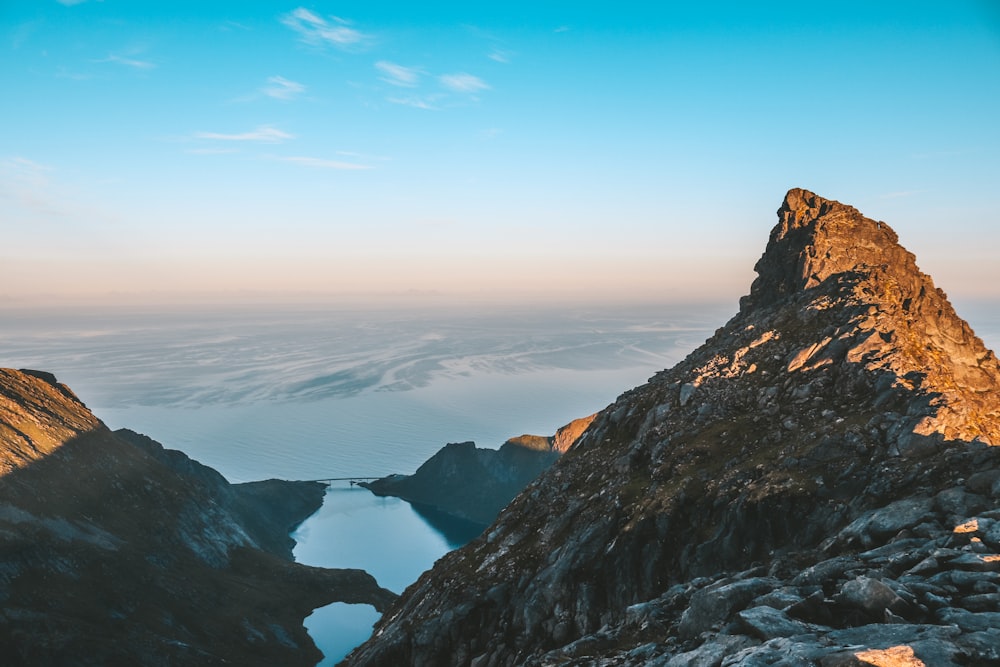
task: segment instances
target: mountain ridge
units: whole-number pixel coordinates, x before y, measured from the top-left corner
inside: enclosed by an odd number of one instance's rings
[[[380,621],[372,638],[349,656],[344,664],[476,665],[567,664],[643,665],[878,664],[893,652],[915,656],[909,664],[995,664],[1000,633],[1000,590],[991,573],[1000,567],[1000,536],[988,532],[1000,515],[1000,439],[1000,375],[996,358],[958,316],[887,224],[866,218],[852,207],[794,188],[786,196],[757,268],[758,276],[735,316],[683,361],[622,395],[601,413],[570,450],[511,503],[481,538],[442,559],[413,585]],[[976,593],[968,569],[984,572]]]
[[[371,604],[382,609],[395,597],[364,571],[315,568],[292,562],[289,529],[317,510],[325,493],[322,484],[289,482],[231,485],[215,471],[136,433],[114,434],[68,389],[47,372],[0,369],[0,651],[7,665],[92,665],[125,664],[162,665],[301,665],[314,664],[322,656],[302,626],[302,619],[317,607],[336,601]]]

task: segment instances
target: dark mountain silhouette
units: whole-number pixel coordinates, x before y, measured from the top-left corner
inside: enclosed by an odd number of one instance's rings
[[[289,531],[322,505],[323,484],[273,481],[232,486],[215,471],[133,432],[112,433],[64,386],[49,373],[0,369],[0,654],[3,665],[313,665],[322,657],[301,624],[314,608],[336,601],[372,604],[382,610],[395,596],[363,571],[314,568],[292,563]]]

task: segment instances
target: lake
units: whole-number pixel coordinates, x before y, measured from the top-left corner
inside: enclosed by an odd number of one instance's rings
[[[410,473],[447,442],[473,440],[481,447],[496,447],[509,437],[525,433],[549,435],[565,423],[603,408],[621,393],[685,357],[738,310],[734,304],[571,306],[548,308],[419,305],[384,307],[361,304],[286,304],[97,309],[4,309],[0,348],[0,365],[51,370],[112,428],[129,427],[215,468],[233,482],[270,478],[305,479]],[[323,508],[297,530],[296,560],[318,566],[365,568],[385,587],[400,593],[439,557],[474,536],[462,527],[432,524],[398,499],[376,497],[363,489],[342,484],[329,488]],[[338,604],[316,611],[305,623],[331,665],[368,636],[378,615],[368,606]],[[990,347],[1000,342],[997,304],[972,302],[958,307]]]

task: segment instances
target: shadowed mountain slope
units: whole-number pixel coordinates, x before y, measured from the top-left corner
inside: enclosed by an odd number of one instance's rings
[[[1000,664],[1000,446],[1000,398],[1000,367],[886,224],[865,218],[856,209],[802,190],[787,193],[751,287],[736,316],[678,365],[625,394],[602,412],[563,457],[522,492],[479,539],[443,558],[408,590],[379,623],[372,638],[347,658],[349,665],[670,665],[923,665]]]
[[[67,388],[46,373],[0,369],[0,506],[0,654],[5,665],[313,665],[321,656],[301,624],[314,608],[336,601],[367,603],[383,609],[395,596],[363,571],[315,569],[291,562],[288,530],[314,512],[323,501],[323,485],[272,481],[251,486],[230,485],[216,472],[135,433],[112,434]]]
[[[575,420],[562,427],[552,436],[522,435],[509,439],[497,450],[477,448],[473,442],[449,443],[424,463],[411,475],[393,475],[362,485],[377,495],[399,497],[421,507],[481,526],[491,523],[503,508],[529,483],[559,458],[589,425],[594,415]]]

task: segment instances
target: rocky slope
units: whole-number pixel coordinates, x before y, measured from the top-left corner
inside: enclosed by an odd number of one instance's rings
[[[442,559],[406,592],[380,622],[372,638],[345,661],[352,665],[670,665],[1000,665],[1000,446],[1000,398],[1000,366],[885,224],[866,218],[853,208],[799,189],[787,193],[751,287],[737,315],[684,361],[623,395],[600,414],[572,448],[522,493],[478,540]]]
[[[231,486],[216,472],[135,433],[113,434],[63,385],[48,373],[0,369],[0,541],[0,653],[4,665],[313,665],[321,657],[301,623],[314,608],[336,601],[366,603],[384,609],[394,597],[363,571],[311,568],[291,562],[288,529],[316,510],[322,501],[322,485],[278,482]]]
[[[426,462],[412,475],[392,475],[363,485],[377,495],[398,497],[420,506],[484,527],[494,521],[499,513],[523,488],[557,460],[590,424],[594,416],[574,420],[550,436],[524,435],[509,439],[497,450],[476,447],[473,442],[447,444]]]

